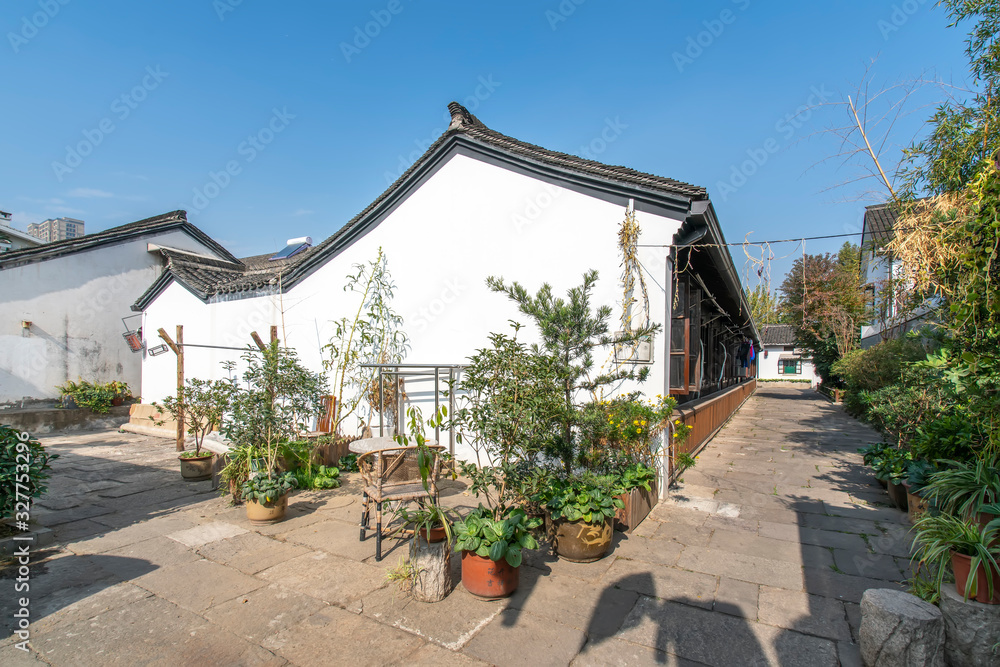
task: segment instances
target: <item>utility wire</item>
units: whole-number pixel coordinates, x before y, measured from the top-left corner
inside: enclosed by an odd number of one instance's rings
[[[682,246],[694,248],[705,247],[720,247],[754,245],[774,244],[779,243],[798,243],[802,241],[849,237],[858,236],[863,236],[865,232],[858,232],[856,233],[847,233],[843,234],[807,237],[767,241],[757,241],[751,240],[740,242],[720,244],[693,244]],[[637,247],[677,247],[677,244],[641,244]],[[919,228],[915,227],[911,228],[901,228],[892,231],[912,231]]]

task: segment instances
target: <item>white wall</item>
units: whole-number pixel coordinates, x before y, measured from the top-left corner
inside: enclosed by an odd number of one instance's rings
[[[763,379],[785,380],[800,379],[806,379],[817,383],[820,379],[811,360],[802,359],[802,373],[797,375],[783,374],[778,374],[778,365],[779,357],[783,355],[795,354],[797,356],[806,356],[802,351],[785,351],[784,346],[776,345],[764,346],[768,354],[766,358],[763,353],[759,353],[757,358],[758,364],[758,378]]]
[[[295,348],[309,367],[318,370],[322,367],[321,349],[333,333],[332,321],[354,313],[358,295],[343,291],[344,278],[354,264],[371,261],[381,245],[397,288],[393,306],[405,319],[404,328],[413,340],[407,363],[458,364],[487,344],[489,332],[510,333],[509,319],[531,324],[504,295],[490,293],[484,282],[489,275],[519,281],[531,292],[549,281],[558,295],[579,284],[586,269],[598,269],[601,278],[594,292],[593,305],[612,304],[618,318],[622,299],[617,235],[625,207],[548,184],[465,156],[455,156],[374,229],[282,296],[284,315],[278,297],[262,297],[205,305],[175,282],[146,309],[146,330],[152,334],[161,326],[173,335],[177,324],[183,324],[186,343],[244,346],[250,342],[249,331],[256,330],[266,339],[269,326],[278,325],[280,339]],[[175,391],[175,361],[172,353],[143,361],[143,400],[158,400]],[[663,291],[666,249],[640,249],[641,261],[656,279],[647,278],[653,322],[664,323],[665,296]],[[238,352],[186,349],[186,377],[223,377],[220,361],[239,358]],[[680,223],[639,211],[642,244],[669,244]],[[655,365],[643,391],[652,397],[663,392],[663,335],[656,337]],[[336,231],[332,228],[299,231],[319,237]],[[521,340],[534,339],[533,325],[521,331]],[[598,356],[596,367],[608,360]],[[348,433],[356,424],[345,423]]]
[[[124,330],[121,318],[133,314],[129,308],[161,273],[163,260],[160,254],[146,251],[149,242],[205,253],[209,250],[184,232],[175,230],[163,234],[149,235],[117,245],[110,245],[0,270],[0,341],[0,404],[28,398],[53,398],[59,395],[55,387],[69,380],[107,381],[124,380],[138,393],[140,384],[141,354],[130,352],[122,336]],[[22,329],[21,321],[32,322],[28,330]],[[140,320],[128,320],[135,327]]]

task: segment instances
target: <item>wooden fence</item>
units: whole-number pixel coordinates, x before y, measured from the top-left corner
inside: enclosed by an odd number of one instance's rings
[[[673,457],[680,453],[688,453],[694,457],[755,391],[758,383],[754,378],[716,394],[681,406],[675,412],[673,419],[680,420],[682,424],[693,427],[684,443],[674,448]],[[678,473],[674,460],[669,460],[668,465],[671,484]]]

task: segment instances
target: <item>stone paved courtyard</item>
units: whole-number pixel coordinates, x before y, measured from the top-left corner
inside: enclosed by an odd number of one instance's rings
[[[15,649],[13,636],[0,643],[1,665],[323,665],[460,664],[535,665],[860,665],[857,638],[860,596],[869,587],[899,587],[908,567],[908,524],[862,465],[856,448],[878,437],[808,388],[764,384],[701,454],[696,467],[631,536],[617,535],[611,555],[594,564],[572,564],[538,551],[525,560],[519,592],[504,602],[474,600],[459,584],[444,602],[431,605],[410,601],[384,578],[406,552],[404,543],[386,542],[383,562],[374,562],[374,540],[358,542],[359,480],[352,476],[338,491],[294,493],[286,522],[252,529],[242,507],[232,507],[206,483],[181,482],[172,442],[110,431],[51,435],[41,440],[59,455],[48,495],[32,509],[35,520],[54,529],[57,544],[34,553],[30,582],[31,654]],[[1,580],[0,612],[9,636],[15,595],[12,565],[6,562]],[[460,480],[443,484],[443,500],[460,510],[476,504]]]

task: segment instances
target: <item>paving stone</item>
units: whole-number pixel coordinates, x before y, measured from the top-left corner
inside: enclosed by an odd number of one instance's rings
[[[326,608],[327,604],[310,596],[275,585],[269,585],[246,593],[215,605],[203,612],[203,616],[214,623],[247,640],[258,644],[285,627],[292,626]]]
[[[211,543],[249,532],[245,529],[228,523],[215,521],[177,532],[170,533],[166,536],[191,548],[196,548]]]
[[[320,550],[346,558],[359,561],[375,557],[376,541],[374,535],[370,534],[363,543],[359,538],[359,526],[331,520],[322,520],[282,534],[282,540],[307,546],[314,550]],[[383,558],[401,541],[408,549],[409,537],[399,535],[394,537],[382,538]]]
[[[344,662],[356,667],[377,667],[402,661],[405,657],[413,653],[423,642],[420,638],[398,629],[381,624],[367,617],[333,607],[328,607],[297,623],[283,628],[263,641],[263,647],[298,665],[313,665],[325,660],[331,663]]]
[[[819,568],[808,568],[804,569],[805,577],[805,590],[811,594],[834,598],[846,602],[860,603],[862,597],[865,591],[871,588],[891,588],[902,590],[906,587],[898,582],[853,576]]]
[[[759,592],[761,586],[758,585],[721,576],[715,596],[714,611],[742,617],[752,620],[756,620],[758,616]]]
[[[811,595],[803,591],[796,592],[784,589],[761,586],[758,619],[762,623],[769,624],[835,640],[851,641],[851,634],[844,607],[842,602],[826,597]]]
[[[624,590],[611,583],[601,586],[582,581],[578,579],[556,575],[545,575],[531,567],[522,567],[520,574],[520,586],[507,602],[507,607],[530,612],[536,616],[548,618],[584,631],[591,637],[614,635],[638,598],[638,593],[632,590]]]
[[[670,566],[676,563],[683,547],[677,542],[662,540],[652,540],[633,535],[633,537],[624,539],[616,546],[614,553],[616,557]]]
[[[715,576],[673,568],[655,566],[637,561],[631,561],[620,559],[615,562],[602,581],[603,584],[639,593],[646,596],[675,600],[683,599],[686,603],[709,609],[713,607],[715,592],[718,586],[718,580]]]
[[[150,597],[130,605],[101,614],[93,618],[58,626],[50,632],[40,633],[32,638],[32,644],[46,662],[56,665],[108,666],[136,664],[138,658],[146,665],[228,664],[251,665],[279,665],[285,662],[264,649],[244,640],[192,613],[157,597]]]
[[[81,538],[92,537],[109,531],[109,527],[105,525],[90,519],[85,519],[79,521],[52,527],[54,537],[56,542],[64,544],[73,541],[79,541]]]
[[[570,665],[574,667],[631,667],[635,665],[665,665],[669,667],[692,667],[702,664],[692,662],[671,654],[646,646],[635,644],[617,639],[599,638],[591,638]]]
[[[392,664],[408,667],[485,667],[489,664],[467,655],[446,649],[432,643],[428,643],[421,646],[401,660]]]
[[[49,664],[41,659],[31,646],[30,641],[24,651],[13,644],[9,644],[0,648],[0,663],[6,667],[31,667],[47,665]]]
[[[743,667],[749,665],[838,665],[835,643],[827,640],[748,621],[732,615],[711,612],[675,602],[643,597],[638,602],[616,638],[657,649],[690,660],[709,665]]]
[[[68,547],[77,554],[88,554],[105,552],[114,550],[126,545],[133,544],[172,532],[186,529],[195,526],[193,522],[186,518],[174,516],[167,516],[136,523],[114,530],[107,530],[104,534],[88,539],[75,541]]]
[[[710,548],[694,547],[686,547],[678,560],[678,567],[714,575],[725,576],[747,582],[797,590],[801,590],[803,585],[802,567],[793,563],[744,554],[717,551]]]
[[[505,601],[487,601],[476,598],[458,586],[442,601],[435,603],[418,602],[395,586],[389,586],[366,595],[361,600],[361,613],[380,623],[403,630],[453,651],[461,650],[472,637],[495,618],[505,608]],[[528,582],[522,581],[522,587]]]
[[[151,593],[129,582],[118,582],[107,581],[79,586],[61,588],[40,598],[34,593],[34,599],[38,601],[32,605],[32,633],[37,634],[50,631],[58,625],[89,619],[111,610],[118,609],[149,597]]]
[[[671,521],[660,523],[652,537],[655,540],[665,540],[677,542],[682,545],[707,546],[714,531],[710,528],[701,527],[683,523],[675,523]]]
[[[100,554],[95,554],[89,557],[101,565],[105,571],[124,580],[138,580],[159,568],[190,564],[200,559],[197,554],[184,546],[165,537],[156,537]]]
[[[205,544],[197,549],[200,555],[215,562],[235,568],[247,574],[254,574],[312,551],[300,545],[287,543],[252,532],[244,532],[233,537]]]
[[[758,533],[760,536],[825,547],[840,548],[852,551],[861,551],[867,548],[863,539],[858,534],[844,533],[790,525],[761,521]]]
[[[265,582],[209,561],[197,560],[193,562],[160,568],[135,580],[137,584],[160,597],[188,610],[199,613],[217,604],[248,593],[264,586]]]
[[[510,609],[502,612],[479,632],[463,649],[463,653],[496,665],[568,665],[586,643],[586,635],[578,629],[544,618],[534,616],[528,612]]]
[[[310,552],[260,572],[258,576],[271,583],[276,583],[314,597],[334,605],[341,606],[387,585],[383,570],[364,563],[360,563],[322,552]]]
[[[895,558],[884,554],[874,554],[866,552],[850,552],[839,549],[834,549],[833,554],[838,569],[846,574],[877,579],[883,579],[891,581],[903,581],[905,578]]]
[[[608,571],[616,559],[613,545],[611,552],[602,559],[589,563],[577,563],[564,560],[545,548],[524,552],[524,563],[547,574],[553,574],[563,576],[568,576],[587,581],[599,581]]]
[[[111,513],[114,509],[94,503],[90,503],[63,510],[55,511],[44,510],[43,508],[34,508],[32,512],[32,520],[46,527],[52,527],[95,517]]]

